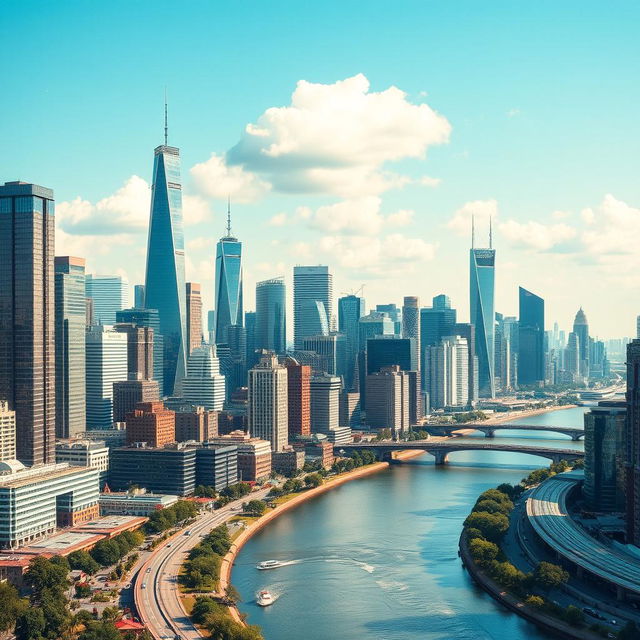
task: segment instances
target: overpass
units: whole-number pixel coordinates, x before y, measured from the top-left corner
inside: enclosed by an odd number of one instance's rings
[[[495,436],[495,431],[501,429],[531,431],[543,431],[564,434],[571,437],[572,441],[577,441],[584,436],[584,429],[575,427],[552,426],[519,424],[497,423],[466,423],[462,424],[422,425],[420,428],[433,435],[440,436],[448,436],[453,434],[454,432],[466,429],[471,429],[483,432],[485,436],[491,438]]]
[[[584,452],[579,450],[538,446],[481,442],[462,442],[456,438],[451,438],[444,441],[435,441],[429,440],[406,442],[395,442],[387,441],[367,443],[358,443],[335,445],[333,450],[337,452],[343,451],[347,452],[357,450],[371,450],[383,455],[389,455],[394,451],[416,449],[423,450],[434,456],[436,465],[442,465],[447,463],[449,454],[456,451],[473,451],[477,450],[500,451],[529,454],[544,457],[554,462],[558,462],[562,460],[571,461],[584,457]]]

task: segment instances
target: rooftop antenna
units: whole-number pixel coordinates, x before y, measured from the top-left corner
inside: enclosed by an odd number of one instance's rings
[[[474,241],[475,229],[475,225],[474,214],[472,214],[472,250],[474,247]]]
[[[230,201],[230,197],[228,194],[228,201],[227,222],[227,237],[231,237],[231,222]]]
[[[492,217],[490,217],[489,226],[489,247],[491,250],[492,246]]]
[[[166,147],[168,144],[168,118],[167,95],[167,91],[165,86],[164,114],[164,142]]]

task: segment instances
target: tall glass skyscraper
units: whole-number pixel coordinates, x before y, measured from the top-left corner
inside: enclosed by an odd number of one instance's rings
[[[589,377],[590,371],[590,349],[589,328],[587,318],[581,306],[575,317],[573,327],[573,331],[576,335],[578,340],[579,356],[579,373],[586,381]]]
[[[227,328],[231,325],[243,326],[243,290],[242,267],[242,244],[231,232],[230,214],[228,211],[227,231],[226,236],[222,237],[217,244],[216,253],[215,278],[215,344],[228,344]]]
[[[284,279],[280,277],[256,283],[256,314],[255,337],[255,349],[264,349],[273,351],[277,353],[284,353],[286,349],[286,291]]]
[[[85,262],[83,258],[64,256],[55,256],[55,340],[56,362],[56,436],[62,438],[73,437],[86,430],[85,383],[85,336],[86,314],[85,281]]]
[[[158,309],[160,330],[164,340],[163,381],[163,394],[168,397],[178,391],[186,370],[186,298],[181,186],[179,149],[165,144],[154,149],[154,162],[145,287],[145,306],[149,309]]]
[[[476,353],[478,360],[478,384],[480,397],[495,397],[494,365],[494,327],[495,317],[494,300],[495,278],[495,250],[491,248],[476,249],[472,247],[470,251],[470,319],[476,330]]]
[[[97,324],[111,325],[115,323],[116,319],[116,312],[129,306],[129,285],[127,279],[117,275],[100,275],[88,274],[86,277],[86,297],[92,299],[93,311],[93,322]]]
[[[332,276],[329,272],[328,266],[294,266],[294,343],[295,349],[301,349],[305,337],[320,335],[327,335],[332,327],[333,301],[333,289]]]
[[[47,188],[22,182],[8,182],[0,186],[0,400],[8,400],[9,408],[16,413],[16,430],[17,458],[27,466],[55,462],[55,369],[54,240],[55,232],[53,191]]]
[[[539,384],[544,382],[545,376],[544,331],[544,299],[519,286],[518,363],[518,379],[520,384]]]
[[[346,336],[346,358],[345,389],[350,390],[353,388],[359,343],[359,320],[365,313],[365,303],[364,299],[355,295],[350,295],[339,298],[338,303],[338,315],[339,331]]]

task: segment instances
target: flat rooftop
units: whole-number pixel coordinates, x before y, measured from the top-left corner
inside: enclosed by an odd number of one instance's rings
[[[571,517],[566,506],[566,498],[579,484],[581,475],[572,472],[567,474],[560,474],[545,481],[533,490],[526,504],[526,510],[529,521],[539,537],[562,557],[588,572],[614,585],[635,593],[640,594],[640,559],[636,556],[626,552],[619,546],[609,545],[593,537]]]
[[[126,530],[136,528],[147,522],[147,518],[143,517],[122,515],[107,515],[92,521],[81,524],[74,528],[73,531],[92,533],[99,533],[105,535],[113,535]]]
[[[84,549],[92,546],[105,537],[100,535],[89,532],[84,532],[71,530],[67,530],[49,537],[33,543],[28,546],[19,549],[7,550],[2,552],[15,557],[43,555],[47,556],[58,555],[68,555],[74,551]]]

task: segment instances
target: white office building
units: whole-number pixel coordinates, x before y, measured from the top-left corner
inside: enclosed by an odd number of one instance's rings
[[[182,396],[186,402],[203,407],[207,410],[222,411],[225,399],[225,376],[221,375],[219,361],[216,354],[216,347],[212,345],[204,345],[194,349],[189,357],[187,374],[182,383]]]
[[[467,339],[459,336],[449,336],[443,338],[439,345],[427,347],[425,351],[425,363],[426,387],[429,393],[431,407],[435,409],[447,407],[466,407],[469,403],[468,365],[469,360]]]
[[[325,375],[323,376],[312,376],[310,383],[310,406],[311,428],[312,433],[327,433],[340,427],[339,420],[340,414],[339,410],[340,402],[341,378],[335,376]]]
[[[9,409],[8,401],[0,401],[0,461],[13,460],[16,458],[16,422],[15,411]]]

